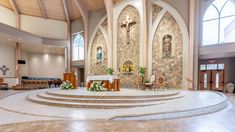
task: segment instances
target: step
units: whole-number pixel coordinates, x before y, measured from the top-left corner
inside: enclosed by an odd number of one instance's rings
[[[111,99],[103,98],[105,99],[99,98],[79,98],[63,97],[55,96],[48,94],[44,92],[39,92],[37,95],[38,97],[43,99],[59,101],[68,102],[72,102],[89,103],[136,103],[153,102],[160,101],[171,100],[181,98],[185,96],[180,94],[178,95],[167,97],[159,97],[141,98],[132,98],[128,99],[118,98],[109,98]]]
[[[32,102],[46,105],[53,106],[65,107],[76,108],[81,108],[98,109],[111,109],[126,108],[143,107],[148,106],[159,105],[165,103],[160,101],[156,102],[144,103],[114,103],[110,104],[100,103],[99,104],[95,103],[87,103],[69,102],[64,102],[52,100],[43,99],[38,97],[37,94],[32,94],[27,97],[28,100]]]
[[[118,95],[112,96],[114,95],[110,96],[112,95],[90,95],[82,94],[84,95],[73,94],[57,93],[54,91],[46,91],[46,94],[60,97],[78,98],[93,98],[108,99],[116,99],[114,98],[118,99],[120,98],[125,99],[140,98],[150,98],[165,97],[174,96],[179,94],[181,92],[177,91],[179,92],[174,92],[165,94],[145,95],[135,95],[137,96],[131,95],[130,96],[124,95]]]

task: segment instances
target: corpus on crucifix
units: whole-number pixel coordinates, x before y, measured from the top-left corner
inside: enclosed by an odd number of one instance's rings
[[[126,43],[129,44],[130,44],[130,27],[136,24],[136,21],[132,20],[128,14],[126,17],[126,21],[121,24],[121,28],[126,28],[126,40],[127,38]]]

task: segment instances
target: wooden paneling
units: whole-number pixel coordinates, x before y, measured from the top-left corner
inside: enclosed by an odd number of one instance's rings
[[[38,0],[16,0],[16,3],[21,14],[33,16],[40,17],[42,17],[41,11],[38,3]]]
[[[47,18],[52,19],[65,21],[66,20],[64,10],[63,5],[61,0],[40,0],[43,1],[44,6],[46,11]]]
[[[68,11],[70,16],[71,21],[72,21],[81,17],[81,16],[80,12],[75,3],[74,0],[68,0],[67,3],[68,7]]]
[[[113,0],[114,3],[118,3],[124,0]]]
[[[9,2],[9,0],[0,0],[0,5],[7,8],[11,10],[13,10]]]
[[[19,10],[19,13],[25,15],[33,16],[51,19],[58,20],[66,21],[66,18],[63,6],[62,0],[18,0],[14,0],[16,1],[16,5]],[[90,11],[94,11],[103,8],[105,8],[104,0],[83,0],[84,5],[87,10]],[[71,22],[72,21],[81,17],[81,14],[74,1],[75,0],[66,0],[68,6],[68,10],[70,18]],[[10,9],[13,10],[12,6],[10,5],[9,0],[0,0],[0,5]],[[118,2],[123,0],[114,0],[114,2]],[[41,10],[40,7],[40,1],[41,3]]]
[[[84,3],[88,10],[90,11],[94,11],[105,7],[104,0],[84,0]]]

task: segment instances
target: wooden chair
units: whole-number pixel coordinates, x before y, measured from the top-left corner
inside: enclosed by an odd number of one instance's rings
[[[0,78],[0,89],[5,90],[9,89],[8,88],[8,84],[6,83],[4,83],[4,79],[2,78]]]
[[[142,89],[143,83],[143,77],[142,77],[138,75],[137,77],[136,75],[136,78],[135,82],[133,86],[134,89],[136,85],[137,89],[138,91],[141,87]]]
[[[156,81],[156,76],[155,75],[151,75],[150,78],[149,82],[145,83],[144,82],[144,86],[149,88],[149,90],[152,89],[152,88],[154,85]]]
[[[163,91],[165,90],[164,87],[165,83],[165,79],[164,76],[160,76],[157,80],[156,84],[157,86],[156,85],[158,91],[161,87]]]

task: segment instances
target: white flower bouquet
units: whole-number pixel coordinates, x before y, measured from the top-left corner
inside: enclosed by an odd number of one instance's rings
[[[61,89],[64,90],[69,90],[73,88],[73,86],[71,82],[69,81],[63,81],[63,82],[60,86]]]

